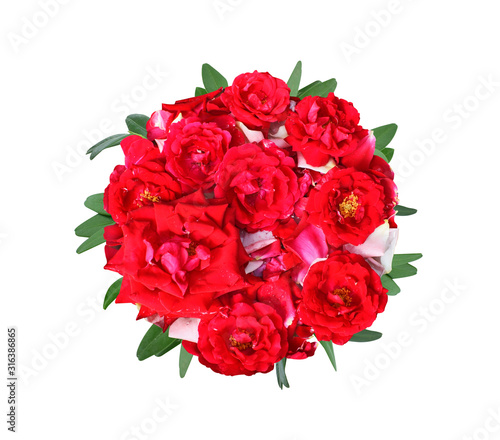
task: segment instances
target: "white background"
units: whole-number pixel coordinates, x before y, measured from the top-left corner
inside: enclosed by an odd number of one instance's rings
[[[190,1],[60,0],[44,11],[41,0],[9,2],[1,15],[1,184],[0,251],[2,306],[1,345],[6,352],[7,326],[18,326],[19,368],[23,370],[18,389],[18,439],[159,439],[178,438],[299,440],[308,439],[424,439],[500,438],[499,328],[498,191],[500,80],[498,10],[494,1],[419,0],[335,1],[194,0]],[[208,61],[231,81],[237,74],[257,69],[287,80],[298,59],[303,60],[303,85],[318,79],[338,78],[337,95],[352,101],[361,113],[363,127],[372,128],[392,122],[399,124],[394,162],[402,205],[419,208],[418,216],[401,218],[398,252],[424,252],[417,277],[401,280],[402,294],[392,298],[372,329],[384,332],[382,340],[367,344],[350,343],[336,349],[338,372],[334,372],[321,347],[312,359],[288,362],[287,371],[291,389],[279,390],[274,373],[233,379],[214,374],[194,360],[185,379],[178,379],[177,353],[139,363],[134,353],[149,324],[135,321],[134,306],[114,304],[104,313],[101,298],[116,276],[105,272],[102,246],[79,256],[74,252],[82,240],[73,234],[74,227],[92,215],[82,204],[88,195],[103,191],[113,166],[123,160],[119,148],[107,150],[92,162],[82,152],[93,143],[111,134],[125,132],[124,116],[133,112],[149,114],[165,103],[192,96],[195,86],[201,86],[201,64]],[[6,386],[2,385],[2,408],[6,408]]]

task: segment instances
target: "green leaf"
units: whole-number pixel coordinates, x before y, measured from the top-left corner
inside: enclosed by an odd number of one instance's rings
[[[115,146],[119,145],[123,139],[129,136],[129,134],[117,134],[108,137],[101,141],[96,144],[89,149],[86,154],[90,154],[90,160],[94,159],[97,155],[105,149]]]
[[[149,119],[149,117],[145,115],[139,114],[134,114],[127,116],[126,121],[125,121],[131,135],[137,135],[147,139],[147,134],[146,125]]]
[[[420,253],[413,253],[409,254],[395,254],[392,261],[392,265],[393,267],[401,265],[415,261],[420,259],[423,255]]]
[[[192,359],[193,355],[185,350],[185,349],[181,344],[181,348],[179,358],[179,373],[181,378],[184,378],[186,374]]]
[[[96,215],[87,220],[75,228],[75,235],[82,237],[90,237],[99,230],[103,229],[106,226],[114,224],[113,218],[99,214]]]
[[[387,162],[389,162],[388,158],[385,155],[382,151],[375,149],[374,151],[374,155],[377,156],[381,157],[383,159]]]
[[[287,379],[285,371],[286,363],[286,358],[283,358],[282,360],[277,363],[276,364],[276,369],[278,385],[279,385],[280,389],[283,389],[283,385],[284,386],[288,388],[290,387]]]
[[[334,92],[336,88],[337,84],[337,80],[333,78],[324,82],[319,81],[307,89],[305,92],[301,93],[299,91],[299,96],[301,99],[307,96],[314,96],[327,97],[329,93]]]
[[[388,275],[392,278],[394,279],[408,277],[412,276],[417,274],[417,268],[409,264],[405,264],[394,267]]]
[[[366,329],[353,335],[350,341],[355,342],[370,342],[381,338],[382,337],[382,333],[376,331],[366,330]]]
[[[387,295],[394,296],[401,292],[399,287],[393,279],[386,274],[381,277],[382,284],[384,288],[388,289]]]
[[[108,289],[104,299],[103,305],[103,309],[106,310],[109,305],[114,302],[118,295],[120,291],[123,279],[123,277],[114,282]]]
[[[382,150],[391,142],[395,135],[398,127],[395,123],[390,124],[373,129],[373,133],[376,139],[376,143],[375,148],[378,150]]]
[[[397,211],[396,215],[401,216],[409,216],[414,214],[417,213],[417,209],[411,208],[406,207],[401,205],[397,205],[394,209]]]
[[[103,205],[103,198],[104,194],[102,193],[98,193],[100,194],[95,194],[88,197],[84,203],[85,206],[89,209],[99,214],[111,217],[110,214],[105,211]]]
[[[201,96],[207,93],[207,92],[204,88],[198,87],[196,87],[195,92],[195,97]]]
[[[171,350],[171,349],[180,344],[181,340],[168,337],[168,329],[164,332],[161,328],[153,324],[145,334],[137,350],[137,356],[140,361],[144,360],[154,355],[160,356]]]
[[[105,240],[103,236],[104,229],[102,228],[97,231],[93,234],[78,247],[76,253],[80,254],[101,244],[105,242]]]
[[[215,91],[222,87],[227,87],[228,83],[226,79],[215,69],[211,66],[206,63],[202,65],[202,78],[204,86],[208,94],[209,93]]]
[[[169,344],[164,347],[164,349],[154,355],[157,357],[161,357],[162,356],[176,347],[180,344],[181,344],[182,340],[178,339],[172,339],[171,337],[172,341]]]
[[[319,341],[322,346],[324,349],[332,365],[336,372],[338,370],[337,369],[335,357],[334,353],[333,344],[331,341]]]
[[[392,160],[394,153],[394,149],[392,148],[384,148],[382,151],[386,157],[388,163]]]
[[[287,83],[290,89],[290,96],[297,96],[299,89],[300,82],[302,73],[302,65],[301,61],[298,61]]]
[[[298,91],[298,95],[297,96],[301,99],[306,96],[308,96],[308,91],[313,87],[319,84],[321,84],[321,81],[318,80],[304,87]]]

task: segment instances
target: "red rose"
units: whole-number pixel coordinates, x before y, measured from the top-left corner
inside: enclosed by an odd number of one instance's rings
[[[343,345],[356,333],[371,326],[378,314],[384,311],[387,301],[387,290],[383,288],[380,278],[376,273],[360,255],[339,252],[332,255],[326,260],[318,262],[312,265],[304,281],[302,293],[302,300],[298,308],[298,313],[302,322],[313,327],[316,337],[320,340],[330,340],[336,344]]]
[[[168,204],[157,204],[140,208],[130,212],[126,223],[122,225],[123,235],[123,244],[108,262],[105,268],[131,277],[149,289],[158,289],[171,295],[181,298],[188,292],[193,294],[208,293],[213,297],[246,286],[243,277],[243,266],[249,261],[240,241],[238,231],[233,224],[233,215],[226,205],[218,204],[214,201],[206,201],[201,192],[192,195]]]
[[[275,363],[280,361],[286,354],[288,349],[287,334],[282,318],[272,306],[259,302],[238,302],[227,310],[218,314],[210,320],[202,320],[198,326],[199,336],[197,344],[190,342],[184,341],[183,344],[187,351],[198,356],[201,363],[216,372],[226,375],[252,375],[258,372],[267,373],[273,369]]]
[[[267,73],[262,73],[255,71],[251,73],[242,74],[235,78],[232,85],[226,88],[221,96],[221,100],[229,109],[236,119],[251,128],[259,128],[268,129],[271,123],[285,120],[290,101],[290,90],[286,83],[280,79],[274,77]]]
[[[163,148],[163,153],[166,158],[166,169],[179,180],[185,192],[191,192],[200,188],[207,190],[214,185],[214,176],[230,144],[231,136],[228,131],[220,129],[215,122],[202,122],[197,118],[188,118],[171,125],[169,134]]]
[[[392,181],[376,171],[362,172],[352,168],[340,169],[336,167],[329,171],[324,177],[322,183],[311,192],[307,206],[308,221],[322,229],[331,245],[338,247],[347,243],[354,245],[362,244],[371,233],[387,219],[394,215],[395,196],[394,185]]]
[[[224,198],[236,209],[236,224],[240,227],[252,232],[263,229],[271,230],[278,225],[279,221],[289,218],[293,214],[295,204],[303,195],[294,171],[295,163],[291,157],[271,143],[269,147],[252,144],[246,144],[230,149],[226,154],[215,177],[216,186],[214,191],[215,197]]]
[[[151,171],[147,168],[140,166],[135,166],[131,168],[127,168],[122,165],[117,165],[110,177],[110,183],[104,193],[104,208],[112,217],[114,221],[120,224],[124,223],[127,218],[127,213],[143,206],[149,206],[155,203],[161,203],[174,200],[181,195],[181,188],[178,182],[165,172],[159,164],[160,170]],[[150,169],[153,164],[149,164]]]
[[[285,125],[289,135],[285,140],[292,146],[294,150],[302,153],[308,164],[316,167],[320,167],[327,164],[332,156],[338,164],[340,158],[353,153],[368,134],[368,130],[364,129],[359,125],[359,113],[350,102],[338,98],[331,92],[326,98],[315,96],[308,96],[301,100],[295,107],[294,112],[290,113]]]

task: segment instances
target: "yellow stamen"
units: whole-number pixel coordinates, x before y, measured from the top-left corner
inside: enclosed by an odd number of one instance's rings
[[[358,208],[360,204],[358,202],[358,198],[356,195],[352,194],[347,197],[345,197],[343,201],[339,206],[339,210],[341,214],[344,218],[353,217],[354,217]]]
[[[161,197],[157,195],[152,195],[149,190],[145,189],[143,193],[140,194],[141,201],[144,199],[146,199],[154,203],[156,203],[160,201],[161,199]]]

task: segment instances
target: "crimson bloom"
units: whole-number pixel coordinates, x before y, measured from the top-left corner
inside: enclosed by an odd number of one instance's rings
[[[302,300],[298,308],[299,317],[303,323],[312,327],[316,336],[319,340],[330,340],[336,344],[343,345],[356,333],[371,326],[378,314],[384,311],[387,301],[387,290],[383,288],[380,278],[376,273],[360,255],[338,252],[329,256],[326,260],[320,261],[312,265],[304,281],[302,293]]]
[[[305,188],[299,184],[298,178],[294,171],[295,161],[283,151],[270,142],[267,145],[246,144],[230,149],[226,154],[215,177],[216,186],[214,192],[216,197],[225,198],[236,211],[236,225],[250,232],[263,229],[271,230],[277,226],[280,220],[288,219],[293,213],[295,205],[304,194]]]
[[[327,164],[332,156],[338,164],[340,158],[348,156],[354,153],[362,145],[364,156],[373,155],[374,144],[361,145],[369,133],[359,125],[360,115],[351,103],[330,93],[326,98],[315,96],[307,96],[296,105],[294,111],[290,113],[285,125],[289,135],[285,140],[292,146],[293,150],[302,153],[309,165],[320,167]],[[354,166],[352,162],[347,166]]]
[[[168,137],[162,149],[166,159],[166,168],[182,185],[184,191],[189,193],[199,188],[206,190],[214,186],[214,176],[222,161],[231,141],[231,136],[229,132],[218,127],[215,122],[202,122],[197,118],[185,118],[172,125]]]
[[[370,234],[387,219],[394,215],[395,197],[395,187],[392,181],[382,174],[376,171],[361,172],[353,168],[342,169],[335,167],[326,174],[321,184],[311,192],[307,206],[308,221],[322,229],[328,241],[332,246],[339,247],[344,244],[358,245],[363,243]]]
[[[127,168],[122,165],[117,165],[110,177],[110,183],[104,193],[104,208],[112,217],[115,222],[122,224],[127,220],[127,213],[144,206],[150,206],[155,203],[173,201],[181,195],[181,187],[178,182],[167,173],[160,169],[154,172],[145,167],[135,166],[131,168]]]
[[[280,79],[274,77],[268,73],[255,72],[242,74],[236,77],[231,86],[226,88],[221,96],[222,101],[232,113],[235,118],[247,126],[254,129],[259,128],[268,129],[271,123],[281,121],[283,121],[286,117],[290,102],[290,89],[285,82]]]
[[[219,204],[215,201],[206,201],[201,191],[168,204],[155,203],[151,206],[146,206],[131,212],[126,223],[122,225],[123,237],[121,245],[111,256],[105,268],[130,277],[152,291],[156,289],[178,298],[183,298],[187,293],[196,294],[208,294],[211,298],[245,286],[243,267],[248,260],[241,243],[238,231],[234,226],[233,213],[226,204]]]
[[[274,364],[284,358],[288,350],[288,333],[281,315],[272,305],[256,300],[250,301],[246,300],[246,293],[242,292],[231,299],[232,305],[225,310],[220,311],[215,317],[207,320],[202,319],[198,327],[199,339],[197,343],[184,341],[183,344],[187,351],[198,356],[200,363],[219,373],[226,375],[252,375],[258,372],[266,373],[274,369]]]

